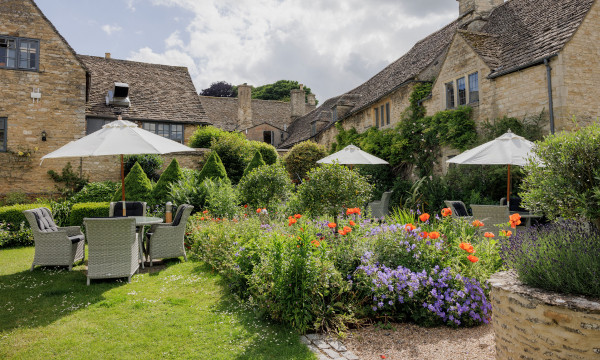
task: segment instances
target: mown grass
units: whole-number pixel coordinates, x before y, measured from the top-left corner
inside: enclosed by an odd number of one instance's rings
[[[173,260],[157,271],[133,275],[131,284],[121,280],[97,280],[87,287],[84,267],[80,265],[70,272],[57,268],[36,268],[32,273],[28,269],[33,258],[34,248],[0,249],[0,359],[80,358],[111,359],[143,358],[156,359],[173,358],[220,359],[313,359],[314,355],[299,341],[299,336],[290,329],[259,319],[252,310],[231,300],[222,286],[221,279],[202,263],[193,261],[181,262]]]

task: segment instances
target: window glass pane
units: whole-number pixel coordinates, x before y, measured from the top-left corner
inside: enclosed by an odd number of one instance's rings
[[[471,103],[478,102],[479,100],[478,79],[478,72],[469,75],[469,102]]]
[[[383,115],[385,114],[384,105],[381,105],[380,110],[380,122],[381,126],[383,126],[385,125],[384,120],[385,116]]]
[[[157,131],[156,133],[161,136],[169,138],[170,133],[169,124],[159,124],[161,123],[157,124]]]
[[[450,109],[455,107],[454,96],[454,87],[452,82],[444,84],[446,85],[446,108]]]
[[[378,129],[379,127],[379,109],[377,108],[374,109],[375,115],[375,125]]]
[[[390,104],[388,103],[386,103],[386,124],[389,125],[390,123]]]
[[[171,134],[170,138],[175,141],[182,142],[183,142],[183,125],[171,125]]]
[[[154,133],[156,133],[156,124],[154,123],[147,122],[143,122],[142,124],[142,128],[147,131]]]
[[[465,79],[464,77],[457,80],[458,98],[458,105],[465,105],[466,103],[466,88]]]
[[[16,57],[17,53],[16,48],[16,39],[0,38],[0,67],[7,68],[16,68]]]
[[[101,119],[93,118],[88,118],[87,120],[86,131],[86,135],[88,135],[101,129],[106,124],[110,123],[112,120]]]
[[[37,69],[37,58],[38,46],[39,42],[36,40],[25,40],[21,39],[19,43],[19,68],[24,69]]]
[[[6,135],[7,137],[6,123],[7,119],[5,118],[0,118],[0,151],[6,151]]]

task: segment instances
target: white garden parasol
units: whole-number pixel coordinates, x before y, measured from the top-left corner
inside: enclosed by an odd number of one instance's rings
[[[343,149],[335,153],[328,156],[317,161],[317,163],[330,164],[335,163],[349,165],[366,164],[373,165],[386,164],[390,164],[384,160],[370,154],[353,145],[348,145]]]

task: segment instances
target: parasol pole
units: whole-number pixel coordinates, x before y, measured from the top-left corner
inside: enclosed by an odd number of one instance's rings
[[[125,196],[124,177],[124,165],[123,154],[121,154],[121,173],[122,193],[122,200],[123,204],[122,205],[122,214],[124,218],[126,215]]]
[[[507,198],[506,196],[507,202],[507,206],[510,210],[509,201],[510,203],[510,193],[511,175],[510,170],[512,165],[508,164],[508,173],[507,190]]]

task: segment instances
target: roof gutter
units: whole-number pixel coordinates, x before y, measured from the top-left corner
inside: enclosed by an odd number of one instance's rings
[[[487,78],[492,79],[509,74],[515,72],[534,66],[542,64],[544,64],[544,60],[553,58],[553,57],[557,56],[557,54],[553,54],[546,57],[534,60],[523,65],[512,68],[511,68],[488,75]]]
[[[549,103],[550,130],[551,134],[555,134],[555,127],[554,118],[553,103],[552,86],[551,73],[552,67],[551,69],[549,61],[553,56],[557,56],[555,55],[552,56],[544,58],[544,65],[546,66],[547,76],[548,97]]]

